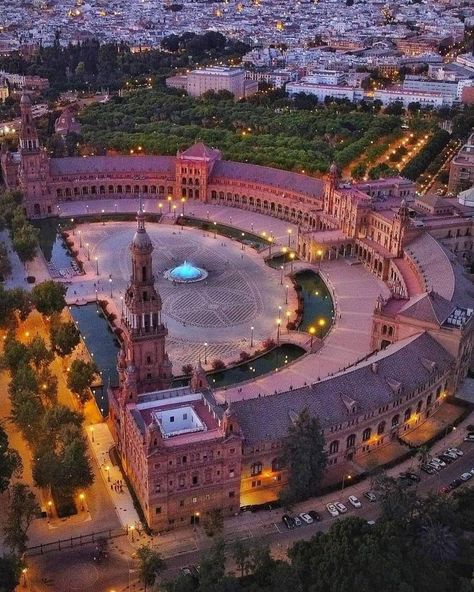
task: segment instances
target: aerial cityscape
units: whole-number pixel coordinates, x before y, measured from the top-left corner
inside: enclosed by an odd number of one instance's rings
[[[0,0],[0,575],[0,592],[153,592],[369,592],[473,592],[474,586],[474,6],[467,0],[223,0]]]

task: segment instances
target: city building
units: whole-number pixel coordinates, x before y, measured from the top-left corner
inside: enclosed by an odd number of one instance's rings
[[[448,192],[455,193],[468,189],[474,185],[474,133],[472,133],[465,144],[461,148],[456,156],[451,160],[448,186]]]
[[[224,90],[230,92],[237,100],[253,95],[258,89],[258,83],[246,79],[246,75],[244,70],[239,68],[223,67],[209,67],[188,72],[186,75],[171,77],[166,80],[167,86],[175,88],[183,88],[190,96],[199,97],[210,91],[218,92]]]
[[[377,89],[374,94],[374,99],[381,101],[384,106],[399,102],[406,108],[412,103],[419,103],[421,107],[429,107],[437,109],[444,107],[449,107],[454,104],[455,96],[432,91],[408,90],[402,87],[392,87],[384,89]]]
[[[326,98],[341,99],[346,99],[352,102],[356,102],[361,101],[364,97],[364,92],[361,88],[357,87],[333,85],[334,84],[323,84],[315,83],[310,80],[311,77],[307,77],[298,82],[286,84],[286,90],[290,97],[300,93],[308,94],[316,97],[319,101],[323,102]]]
[[[71,133],[80,134],[81,130],[81,125],[76,119],[74,111],[71,107],[67,107],[55,121],[55,133],[60,135],[64,137]]]

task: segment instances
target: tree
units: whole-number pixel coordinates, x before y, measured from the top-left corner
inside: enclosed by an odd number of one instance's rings
[[[7,249],[5,243],[1,242],[0,245],[0,278],[2,281],[10,275],[11,271],[11,264],[8,255]]]
[[[218,538],[206,554],[201,563],[199,578],[199,592],[219,592],[219,586],[224,578],[225,574],[225,545],[223,539]]]
[[[8,487],[12,476],[20,476],[22,469],[22,463],[21,458],[17,451],[8,446],[9,443],[7,434],[0,423],[0,493],[4,492]]]
[[[73,491],[77,489],[89,487],[94,482],[94,476],[90,460],[87,454],[87,448],[83,437],[77,437],[66,445],[62,453],[61,462],[61,477],[63,482],[67,488]]]
[[[94,376],[97,372],[97,368],[95,364],[91,362],[85,362],[79,359],[75,359],[71,364],[67,380],[67,385],[70,390],[77,395],[81,403],[85,403],[88,397],[90,388],[93,382]]]
[[[48,365],[54,358],[54,354],[48,349],[44,340],[41,336],[37,335],[33,339],[28,345],[29,353],[29,358],[38,372],[41,368]]]
[[[38,244],[38,235],[39,231],[30,224],[26,223],[23,225],[18,227],[12,235],[12,244],[22,262],[32,261],[36,255]]]
[[[16,589],[19,582],[20,568],[20,562],[15,555],[6,555],[0,558],[0,592],[14,592]]]
[[[247,542],[239,539],[233,544],[233,557],[235,562],[237,566],[240,570],[240,576],[242,577],[248,574],[251,569],[252,565],[251,560],[251,550]]]
[[[51,371],[48,367],[44,367],[39,373],[38,377],[38,381],[39,393],[42,399],[44,404],[52,405],[57,402],[58,384],[58,379]]]
[[[23,364],[27,364],[29,360],[29,350],[27,346],[17,340],[14,331],[9,331],[6,336],[4,343],[4,347],[2,359],[2,366],[9,369],[12,374],[15,373],[18,367]]]
[[[204,517],[203,522],[203,526],[204,530],[209,537],[213,537],[216,533],[217,534],[221,533],[223,529],[224,523],[222,512],[220,509],[211,509]]]
[[[40,509],[34,494],[27,485],[20,483],[15,483],[11,489],[10,500],[5,514],[5,518],[3,530],[5,543],[13,553],[20,555],[24,553],[28,540],[28,530],[33,520],[39,513]]]
[[[35,286],[32,291],[32,298],[34,305],[39,312],[47,316],[50,316],[55,313],[60,313],[66,305],[65,296],[67,289],[63,284],[51,280],[47,280]]]
[[[165,563],[160,554],[146,545],[142,545],[137,549],[136,556],[138,560],[138,570],[140,579],[144,586],[145,592],[146,592],[148,586],[153,586],[159,573],[165,569]]]
[[[53,350],[63,357],[71,354],[74,349],[80,342],[80,332],[73,321],[62,322],[58,319],[53,317],[50,326],[50,339]]]
[[[306,499],[317,494],[326,465],[327,457],[324,448],[325,443],[323,433],[318,418],[311,416],[308,409],[304,408],[293,421],[289,428],[287,437],[284,445],[283,458],[288,470],[288,483],[281,493],[281,498],[285,505],[289,506],[296,502]]]
[[[363,178],[366,172],[366,165],[363,163],[358,163],[358,164],[354,166],[351,170],[351,177],[357,180],[359,180]]]

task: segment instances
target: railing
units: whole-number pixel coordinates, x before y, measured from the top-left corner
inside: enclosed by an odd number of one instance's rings
[[[112,539],[127,535],[127,530],[122,528],[118,529],[109,529],[107,530],[94,532],[64,539],[59,539],[49,543],[45,543],[27,548],[25,555],[30,556],[56,551],[58,551],[94,543],[101,539]]]

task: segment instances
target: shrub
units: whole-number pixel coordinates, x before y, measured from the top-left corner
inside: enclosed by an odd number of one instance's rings
[[[214,359],[212,363],[212,368],[215,370],[221,370],[225,368],[226,366],[222,359]]]
[[[264,351],[265,350],[272,349],[276,344],[273,338],[268,338],[262,343]]]
[[[240,361],[245,361],[249,360],[251,356],[248,352],[244,351],[241,351],[239,357],[240,357]]]
[[[182,370],[183,374],[188,375],[192,373],[193,372],[193,368],[192,364],[185,364],[182,366]]]

